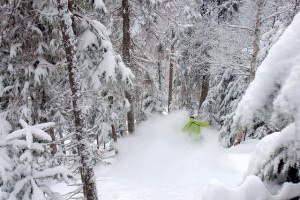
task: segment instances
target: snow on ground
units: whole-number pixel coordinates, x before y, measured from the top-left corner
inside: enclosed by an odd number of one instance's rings
[[[103,161],[113,163],[110,165],[99,164],[95,169],[99,199],[106,200],[217,200],[281,200],[290,199],[296,196],[300,196],[300,184],[286,183],[273,189],[271,194],[267,188],[258,177],[254,176],[245,177],[250,158],[257,145],[261,141],[248,139],[237,146],[226,149],[222,148],[218,142],[218,135],[217,131],[207,128],[202,128],[201,132],[203,136],[202,140],[194,141],[181,131],[188,119],[188,114],[184,111],[175,112],[167,116],[157,116],[145,122],[139,126],[135,134],[129,137],[120,139],[115,147],[120,151],[116,157],[111,150],[103,155]],[[63,183],[53,185],[52,189],[56,192],[65,194],[74,190],[77,186],[68,186]]]
[[[134,199],[145,200],[177,200],[202,199],[203,192],[207,192],[207,185],[212,184],[211,181],[216,180],[224,184],[228,187],[235,187],[243,182],[243,175],[247,168],[250,155],[257,141],[251,140],[245,142],[238,146],[227,149],[222,148],[218,142],[218,135],[216,131],[209,128],[201,128],[203,137],[201,141],[193,141],[185,134],[181,130],[188,119],[188,114],[183,111],[179,111],[166,116],[158,116],[141,124],[134,135],[120,140],[116,146],[120,153],[117,157],[113,165],[107,166],[100,165],[94,169],[97,178],[98,194],[102,200],[130,200]]]

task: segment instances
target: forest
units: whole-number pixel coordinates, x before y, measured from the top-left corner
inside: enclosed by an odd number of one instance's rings
[[[106,197],[105,189],[111,184],[119,184],[120,189],[127,184],[130,189],[139,187],[130,182],[108,182],[110,177],[102,176],[102,172],[111,168],[123,174],[142,172],[145,177],[160,163],[170,159],[170,168],[164,167],[156,170],[174,172],[167,178],[169,185],[176,176],[179,183],[196,184],[196,178],[184,179],[177,177],[178,170],[187,170],[182,162],[193,162],[201,169],[200,162],[207,162],[216,166],[213,170],[226,170],[216,178],[228,177],[233,168],[224,164],[235,156],[240,159],[235,164],[243,167],[238,177],[233,177],[235,189],[231,190],[217,182],[212,181],[203,194],[186,189],[180,197],[174,194],[177,189],[170,189],[173,196],[166,196],[167,190],[159,186],[156,198],[142,195],[135,199],[198,199],[205,200],[222,199],[269,200],[300,199],[300,0],[294,0],[71,0],[1,0],[0,5],[0,183],[0,199],[18,200],[103,199],[134,199],[124,194],[117,196],[118,189],[110,190],[115,196]],[[190,115],[211,125],[203,130],[204,141],[197,144],[183,137],[181,131]],[[62,183],[68,191],[54,190]],[[208,156],[191,154],[201,150]],[[206,174],[192,169],[200,178]],[[153,176],[163,180],[163,174]],[[186,177],[194,176],[186,172]],[[210,153],[213,159],[207,159]],[[224,179],[229,185],[230,179]]]

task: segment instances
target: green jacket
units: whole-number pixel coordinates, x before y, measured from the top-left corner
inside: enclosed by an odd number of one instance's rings
[[[183,129],[184,132],[188,132],[190,136],[194,138],[195,139],[199,139],[201,136],[200,131],[200,127],[205,127],[209,126],[209,122],[206,122],[196,121],[192,118],[190,118],[188,123],[187,123]]]

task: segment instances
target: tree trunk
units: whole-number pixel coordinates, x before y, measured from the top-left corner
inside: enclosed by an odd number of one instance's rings
[[[159,62],[158,60],[158,79],[159,89],[161,92],[162,88],[162,68],[163,52],[164,54],[163,50],[163,46],[160,42],[158,46],[157,45],[158,58]]]
[[[117,142],[117,135],[115,130],[115,126],[113,124],[111,125],[112,129],[113,138],[114,142]]]
[[[209,85],[209,79],[208,75],[204,75],[203,78],[202,85],[201,94],[199,102],[199,111],[201,107],[207,96]]]
[[[192,87],[191,78],[194,66],[195,66],[195,49],[194,40],[191,47],[192,48],[192,52],[191,57],[190,59],[192,63],[191,64],[188,75],[187,79],[187,83],[186,100],[186,109],[190,109],[191,97],[191,91]]]
[[[293,17],[292,15],[293,19],[297,13],[297,9],[299,5],[299,1],[297,0],[295,0],[295,2],[293,12]]]
[[[78,80],[77,82],[75,74],[77,71],[77,61],[75,53],[76,51],[75,43],[76,41],[74,33],[72,26],[72,22],[71,15],[69,11],[67,2],[65,1],[58,0],[58,7],[59,15],[61,19],[61,25],[63,40],[63,44],[66,56],[70,88],[71,88],[72,96],[73,111],[75,123],[76,135],[78,147],[78,154],[80,158],[81,165],[80,169],[83,188],[84,197],[88,200],[98,200],[94,173],[92,164],[90,161],[90,153],[89,153],[86,139],[86,135],[83,133],[82,126],[81,111],[78,106],[79,91],[78,86]]]
[[[160,60],[158,63],[158,77],[159,91],[163,90],[162,89],[162,78],[160,77],[162,77],[161,73],[162,74],[161,70],[162,64]]]
[[[250,65],[250,83],[253,79],[254,81],[255,74],[255,70],[257,62],[257,57],[259,50],[260,33],[261,25],[261,15],[264,4],[264,0],[260,0],[257,5],[258,5],[258,7],[256,15],[256,19],[254,35],[253,44],[253,52]]]
[[[177,96],[178,90],[177,92],[178,84],[178,69],[176,69],[176,74],[175,87],[174,101],[176,102],[176,106],[177,104]]]
[[[257,57],[259,50],[260,35],[261,23],[261,15],[265,0],[259,0],[258,4],[257,2],[258,9],[257,9],[255,26],[253,44],[253,52],[250,65],[250,77],[249,82],[251,82],[254,80],[255,76],[255,70],[257,62]],[[243,130],[241,127],[238,132],[237,136],[235,140],[234,146],[238,145],[240,143],[243,136]]]
[[[50,145],[51,151],[51,155],[54,156],[57,152],[57,147],[55,143],[56,139],[55,136],[54,129],[52,126],[49,130],[49,135],[51,136],[53,144],[52,142]]]
[[[170,61],[169,78],[169,83],[168,100],[168,112],[170,112],[170,107],[172,99],[172,91],[173,85],[172,87],[173,79],[173,60],[174,54],[173,56],[174,52],[174,45],[175,41],[173,41],[175,37],[174,29],[173,31],[172,29],[171,39],[172,37],[171,42],[171,46]]]
[[[122,51],[123,61],[127,67],[128,67],[132,70],[130,58],[130,39],[131,41],[130,34],[130,22],[129,13],[130,15],[129,6],[129,1],[127,0],[122,0],[123,20],[123,38]],[[132,134],[134,131],[134,101],[133,94],[127,91],[125,91],[125,96],[130,104],[130,110],[127,114],[128,130],[129,134]]]
[[[184,104],[184,95],[185,87],[184,80],[183,71],[181,74],[181,110],[183,108]]]
[[[111,128],[112,126],[112,131],[114,142],[115,144],[117,141],[117,135],[115,129],[115,127],[112,123]],[[115,147],[115,154],[118,154],[119,152]]]
[[[61,140],[61,144],[63,151],[64,154],[66,154],[66,150],[64,142],[65,141],[61,139],[63,139],[62,129],[59,125],[59,129],[58,132]]]

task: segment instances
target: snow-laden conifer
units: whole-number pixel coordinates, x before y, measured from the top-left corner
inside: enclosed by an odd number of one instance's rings
[[[1,173],[1,185],[3,198],[12,200],[19,199],[33,199],[38,200],[47,199],[59,195],[51,191],[48,184],[48,179],[53,179],[67,182],[69,178],[73,176],[69,170],[63,166],[59,166],[51,168],[47,160],[50,155],[47,146],[52,140],[50,136],[43,130],[55,125],[53,122],[39,124],[31,126],[21,119],[20,122],[22,129],[17,130],[6,136],[1,144],[1,146],[7,153],[3,167],[0,171]]]
[[[273,105],[268,115],[271,115],[270,124],[276,129],[285,128],[281,131],[267,136],[258,144],[249,166],[249,174],[257,175],[267,182],[281,183],[286,181],[299,182],[299,169],[300,165],[299,160],[299,127],[300,117],[299,112],[300,100],[299,92],[300,58],[300,41],[298,36],[300,33],[300,14],[298,14],[276,44],[274,44],[266,58],[258,68],[255,79],[250,85],[238,106],[236,114],[234,118],[234,125],[245,127],[252,126],[253,120],[258,117],[260,110],[264,109],[266,105]]]

